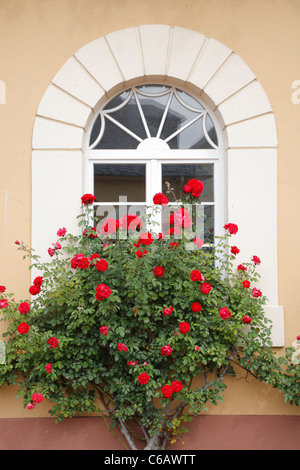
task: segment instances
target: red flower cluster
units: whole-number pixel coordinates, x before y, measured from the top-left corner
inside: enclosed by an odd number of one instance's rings
[[[121,343],[118,343],[117,346],[118,350],[121,351],[125,352],[129,349],[128,348],[125,344]]]
[[[57,234],[57,236],[62,237],[64,237],[66,234],[67,230],[64,226],[63,228],[58,229]]]
[[[111,294],[111,290],[109,287],[102,283],[103,284],[99,284],[96,288],[96,299],[99,301],[103,300],[104,298],[108,298]]]
[[[163,310],[163,315],[168,316],[170,316],[171,315],[173,311],[173,307],[170,307],[166,308],[166,306]]]
[[[5,308],[9,307],[8,306],[8,302],[7,299],[4,299],[0,300],[0,309]]]
[[[162,387],[162,393],[165,398],[171,398],[173,395],[173,393],[179,392],[182,390],[183,386],[182,382],[178,380],[176,381],[172,381],[172,385],[169,385],[167,384]]]
[[[88,236],[90,238],[97,238],[97,231],[94,227],[90,227],[86,229],[85,229],[83,233],[83,236]]]
[[[242,321],[244,324],[250,324],[252,320],[249,316],[243,316]]]
[[[198,198],[200,197],[202,192],[204,189],[204,185],[202,181],[195,179],[190,179],[184,187],[184,192],[192,195],[193,197]]]
[[[100,260],[96,262],[96,269],[99,271],[103,272],[107,270],[109,266],[107,261],[104,259],[100,259]]]
[[[90,194],[84,194],[81,198],[82,204],[85,205],[89,205],[94,204],[92,203],[96,200],[95,199],[94,195]]]
[[[47,339],[47,344],[49,344],[51,350],[52,349],[56,349],[54,348],[58,347],[59,343],[58,339],[55,337],[49,337],[48,341]]]
[[[252,260],[255,265],[259,265],[261,262],[260,258],[255,255],[252,257]]]
[[[149,381],[149,375],[145,372],[141,373],[138,377],[138,380],[141,385],[147,384]]]
[[[226,307],[219,309],[219,314],[221,318],[225,320],[226,319],[230,318],[231,314],[231,313],[227,307]]]
[[[237,255],[240,251],[236,246],[232,246],[231,248],[231,252],[233,255]]]
[[[24,314],[24,315],[28,313],[30,309],[30,303],[26,302],[21,302],[18,308],[18,309],[20,313]]]
[[[40,292],[41,286],[43,282],[43,277],[41,276],[39,276],[34,279],[33,284],[34,285],[30,286],[29,291],[31,295],[36,295]]]
[[[3,292],[1,293],[5,292],[6,288],[5,286],[0,286],[0,292]]]
[[[108,333],[108,327],[106,326],[101,326],[99,329],[100,333],[104,335],[107,335]]]
[[[191,310],[195,313],[197,313],[201,311],[202,307],[200,303],[198,302],[193,302],[191,305]]]
[[[164,275],[165,271],[163,267],[162,266],[158,266],[154,268],[154,274],[156,277],[160,277]]]
[[[23,335],[24,334],[26,334],[29,330],[30,328],[28,324],[24,322],[21,322],[17,329],[19,333]]]
[[[145,248],[144,251],[138,250],[136,252],[136,256],[137,254],[138,258],[141,258],[147,254],[147,250]]]
[[[122,227],[128,229],[126,230],[130,230],[141,229],[141,228],[143,224],[141,219],[139,215],[126,214],[119,219],[119,227]]]
[[[181,322],[179,326],[180,332],[184,333],[188,333],[189,329],[190,331],[190,326],[188,322],[184,321],[182,322]]]
[[[257,298],[261,296],[262,294],[261,290],[256,288],[253,288],[252,293],[253,297]]]
[[[206,294],[207,294],[211,291],[211,287],[212,288],[210,283],[206,282],[204,282],[200,287],[200,289],[201,293]]]
[[[47,373],[51,373],[52,369],[52,365],[53,364],[49,363],[45,365],[45,370]]]
[[[190,275],[191,280],[195,282],[198,281],[205,281],[205,277],[197,270],[193,270]]]
[[[232,223],[227,223],[229,224],[224,225],[224,229],[229,231],[230,234],[236,234],[238,231],[238,226],[236,224]]]
[[[154,195],[153,200],[154,204],[157,205],[167,205],[169,201],[168,200],[167,196],[166,196],[161,193],[158,193]]]
[[[244,280],[242,283],[243,287],[246,288],[250,288],[251,283],[250,282],[249,280]]]
[[[171,355],[173,351],[170,345],[168,344],[166,345],[160,348],[162,349],[160,350],[162,355],[165,356],[169,356]]]

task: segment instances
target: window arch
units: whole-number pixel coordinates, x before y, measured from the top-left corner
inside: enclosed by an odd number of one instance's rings
[[[245,258],[249,260],[254,253],[264,261],[260,264],[261,287],[269,300],[266,313],[273,322],[272,334],[274,345],[279,346],[284,345],[283,318],[283,309],[278,303],[277,240],[277,135],[274,117],[268,97],[253,72],[237,54],[216,40],[195,31],[166,25],[143,25],[114,32],[85,45],[68,60],[51,81],[39,105],[33,131],[32,178],[32,246],[43,256],[47,257],[47,248],[51,243],[58,225],[68,226],[70,231],[76,230],[74,219],[78,212],[80,197],[87,187],[89,175],[86,170],[83,146],[90,120],[100,102],[138,83],[170,83],[196,95],[212,110],[212,114],[219,121],[224,145],[224,217],[226,221],[237,223],[240,229],[235,240]]]

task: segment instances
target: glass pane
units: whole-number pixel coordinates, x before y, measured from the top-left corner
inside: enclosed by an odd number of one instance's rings
[[[207,140],[203,130],[203,117],[200,117],[197,121],[192,124],[178,134],[167,142],[171,149],[210,149],[214,148]],[[215,130],[213,127],[208,133],[210,137],[210,133],[214,132],[214,138],[216,138]]]
[[[93,148],[98,149],[136,149],[139,143],[139,141],[107,119],[105,119],[105,131],[99,143]],[[99,134],[94,129],[98,123],[96,121],[94,127],[92,131],[92,135],[97,137],[92,141],[94,142]],[[98,125],[100,131],[100,117]]]
[[[181,104],[177,99],[175,95],[173,95],[168,112],[160,137],[164,140],[171,136],[175,132],[181,128],[186,124],[198,116],[199,116],[199,112],[194,112],[188,109]],[[172,147],[168,141],[171,148],[180,148],[178,147]],[[186,148],[190,148],[189,144]]]
[[[204,209],[204,242],[207,244],[213,244],[214,242],[214,206],[205,206]]]
[[[138,94],[138,98],[142,108],[148,127],[151,137],[156,137],[163,114],[170,94],[168,94],[161,96],[145,96],[141,94]],[[162,88],[160,87],[151,87],[154,88]],[[147,92],[149,92],[148,87],[147,88]],[[153,92],[160,92],[157,90]]]
[[[176,199],[184,200],[186,196],[183,190],[185,184],[191,179],[200,179],[204,184],[204,189],[201,195],[201,202],[214,202],[214,168],[213,164],[162,164],[162,190],[164,194],[168,196],[170,202],[175,202],[175,200],[171,194],[167,193],[168,185],[165,183],[168,182],[173,189]]]
[[[113,118],[115,120],[122,124],[125,127],[134,133],[141,138],[144,139],[147,137],[136,102],[134,94],[131,98],[126,105],[122,107],[118,110],[112,113],[109,113]],[[107,118],[106,121],[107,124]]]
[[[121,196],[126,197],[125,201],[132,202],[145,202],[145,189],[146,165],[142,164],[94,164],[94,194],[98,202],[119,202]]]

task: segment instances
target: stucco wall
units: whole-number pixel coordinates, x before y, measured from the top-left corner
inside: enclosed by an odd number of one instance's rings
[[[292,101],[292,83],[300,77],[300,60],[298,51],[300,35],[300,2],[295,0],[193,0],[73,0],[0,0],[0,78],[6,85],[5,103],[0,105],[0,283],[21,298],[27,296],[30,275],[27,263],[23,261],[14,244],[15,239],[31,242],[31,160],[33,124],[39,103],[52,78],[68,59],[84,45],[97,38],[118,30],[145,24],[165,24],[184,27],[214,38],[237,53],[253,71],[267,94],[274,112],[278,135],[278,246],[279,274],[279,304],[283,305],[285,313],[285,343],[289,347],[300,332],[300,274],[297,268],[300,256],[298,241],[300,222],[297,216],[300,193],[298,178],[300,171],[300,140],[299,131],[300,105]],[[229,386],[224,404],[210,410],[210,414],[235,415],[300,415],[299,410],[284,403],[280,393],[253,381],[237,380],[227,380]],[[0,418],[28,417],[28,411],[24,411],[21,400],[16,401],[14,388],[2,388],[0,392]],[[30,413],[30,417],[47,416],[47,402]],[[53,167],[50,171],[59,173],[59,168]]]

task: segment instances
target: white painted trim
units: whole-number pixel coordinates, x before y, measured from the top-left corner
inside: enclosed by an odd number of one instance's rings
[[[225,221],[241,224],[237,240],[243,248],[249,245],[249,235],[251,243],[257,250],[261,247],[262,268],[268,279],[262,279],[262,289],[266,288],[271,299],[268,311],[274,322],[274,329],[282,334],[273,336],[274,346],[283,346],[283,310],[278,304],[277,255],[277,137],[274,117],[268,97],[252,71],[236,53],[218,41],[197,32],[182,28],[154,24],[125,29],[111,33],[84,46],[72,56],[58,72],[49,85],[41,101],[34,124],[32,172],[33,181],[32,224],[32,242],[37,252],[45,252],[48,242],[41,235],[41,217],[48,213],[53,213],[53,184],[51,173],[54,164],[65,169],[68,186],[61,176],[56,184],[55,189],[65,200],[59,211],[60,219],[53,217],[47,221],[49,236],[55,237],[58,220],[66,220],[77,215],[76,202],[82,189],[81,182],[90,184],[83,153],[84,141],[93,113],[104,100],[131,85],[153,81],[166,82],[193,92],[210,108],[222,127],[223,138],[226,148],[224,164],[225,182]],[[259,225],[249,226],[250,220],[255,221],[255,210],[259,213]],[[263,177],[260,171],[262,163],[265,173]],[[42,192],[43,204],[39,204]],[[268,239],[271,246],[265,246]],[[251,228],[251,236],[246,231]],[[70,176],[67,172],[70,164]]]

